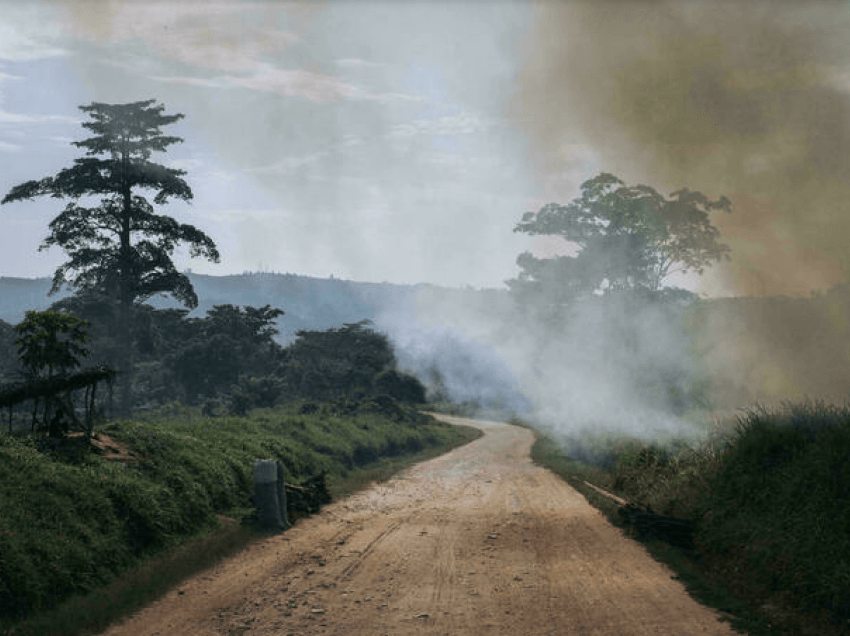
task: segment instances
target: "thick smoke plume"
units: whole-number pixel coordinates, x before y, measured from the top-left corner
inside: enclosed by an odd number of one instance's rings
[[[510,112],[531,137],[530,158],[549,180],[575,161],[575,153],[591,147],[602,167],[629,182],[646,183],[666,192],[683,187],[732,198],[734,212],[716,223],[733,250],[733,260],[706,278],[705,291],[715,294],[806,294],[813,289],[826,289],[848,277],[850,258],[845,239],[850,233],[850,47],[850,14],[843,3],[827,2],[681,2],[594,2],[550,2],[539,5],[539,15],[522,48],[523,64]]]
[[[489,418],[497,408],[505,418],[514,413],[550,431],[574,453],[593,460],[593,448],[586,443],[589,436],[630,437],[644,440],[699,439],[704,433],[683,416],[701,405],[700,380],[691,351],[691,341],[685,332],[681,306],[646,304],[603,298],[576,305],[560,322],[544,325],[533,317],[535,307],[519,306],[506,291],[421,290],[412,306],[390,310],[375,321],[391,338],[402,367],[427,381],[437,372],[446,395],[453,400],[479,403]]]

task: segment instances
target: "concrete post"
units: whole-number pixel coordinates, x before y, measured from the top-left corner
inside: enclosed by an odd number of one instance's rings
[[[286,512],[286,500],[283,468],[280,463],[273,460],[257,460],[253,465],[255,492],[254,501],[256,506],[259,526],[268,531],[282,531],[288,527]]]

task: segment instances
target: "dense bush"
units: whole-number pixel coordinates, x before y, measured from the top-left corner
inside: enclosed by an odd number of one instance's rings
[[[398,371],[394,369],[391,369],[378,374],[375,379],[375,392],[379,394],[384,394],[389,396],[402,403],[407,403],[422,404],[426,402],[426,389],[422,382],[416,377]]]
[[[347,396],[369,394],[373,392],[375,379],[379,373],[396,367],[396,358],[387,336],[368,328],[368,320],[338,328],[321,331],[302,330],[297,332],[297,339],[283,351],[283,363],[276,372],[286,384],[285,399],[334,400]]]
[[[770,619],[772,633],[824,633],[820,619],[839,627],[850,624],[850,457],[850,409],[811,403],[774,410],[754,409],[739,420],[737,430],[714,435],[698,448],[642,443],[632,439],[607,447],[614,452],[612,461],[590,467],[574,463],[564,464],[568,474],[584,474],[595,483],[659,513],[693,521],[696,547],[701,554],[700,571],[720,583],[755,609],[782,605],[788,626],[780,630],[775,614]],[[548,465],[557,465],[556,452],[546,447]]]
[[[786,407],[780,411],[755,410],[741,420],[737,437],[708,479],[709,488],[700,502],[701,537],[707,548],[721,555],[736,555],[743,561],[751,579],[769,589],[788,591],[802,609],[825,609],[842,622],[850,620],[850,441],[850,409],[817,404]]]

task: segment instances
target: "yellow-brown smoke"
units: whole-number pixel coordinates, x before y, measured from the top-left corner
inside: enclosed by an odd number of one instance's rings
[[[544,174],[556,173],[568,159],[564,150],[577,145],[593,147],[605,171],[613,172],[629,183],[645,183],[665,192],[685,186],[715,197],[725,194],[733,200],[733,214],[715,216],[715,222],[733,251],[733,260],[707,277],[706,292],[754,295],[801,295],[847,280],[850,269],[850,91],[850,8],[839,2],[719,2],[693,3],[653,1],[616,2],[595,0],[591,2],[554,2],[538,5],[539,17],[521,49],[523,64],[510,112],[531,137],[538,169]]]

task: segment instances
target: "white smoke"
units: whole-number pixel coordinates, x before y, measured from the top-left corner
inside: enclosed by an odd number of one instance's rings
[[[431,398],[445,398],[458,403],[472,403],[486,409],[497,409],[504,412],[523,415],[531,413],[531,402],[519,391],[519,381],[504,357],[495,347],[450,324],[422,321],[411,310],[382,314],[375,321],[378,328],[387,334],[393,345],[401,369],[417,376],[428,386]]]
[[[517,308],[507,291],[422,291],[415,304],[380,315],[375,324],[389,335],[402,367],[427,381],[437,370],[451,399],[460,402],[474,402],[518,414],[575,450],[587,436],[627,437],[664,443],[673,439],[695,441],[703,437],[702,427],[693,424],[689,416],[700,404],[698,367],[683,320],[684,305],[636,303],[601,297],[576,305],[557,323],[544,328],[529,315],[528,308]]]

